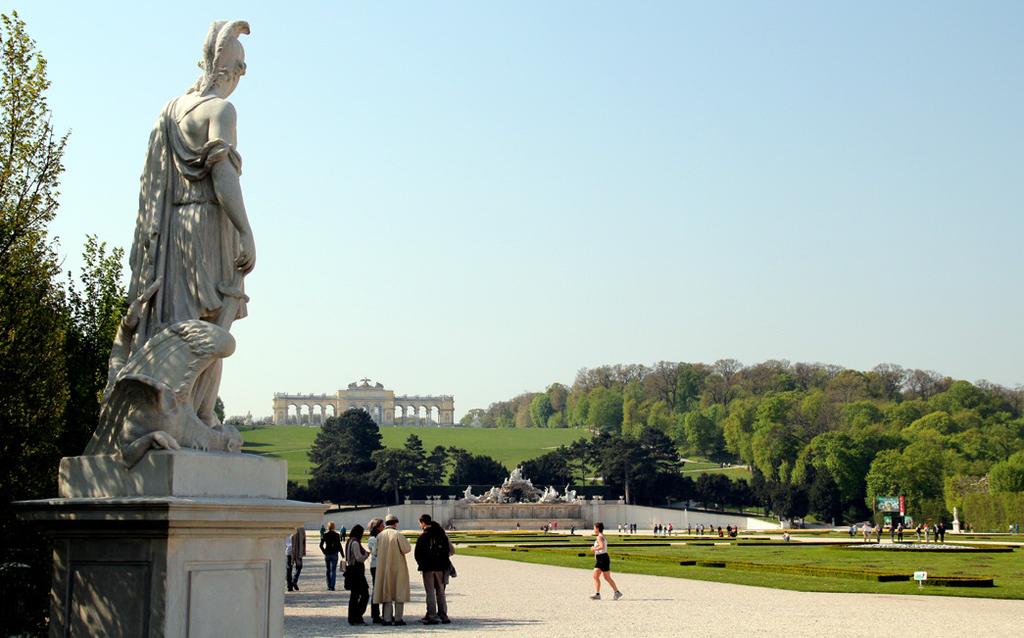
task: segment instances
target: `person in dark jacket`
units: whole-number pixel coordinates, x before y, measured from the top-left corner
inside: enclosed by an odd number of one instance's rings
[[[446,602],[445,589],[451,565],[450,557],[454,550],[443,528],[427,514],[422,514],[419,519],[420,526],[423,532],[416,542],[414,555],[418,568],[421,572],[426,596],[426,615],[420,622],[429,625],[450,623]]]
[[[332,521],[328,523],[327,529],[321,537],[319,547],[325,558],[326,566],[326,578],[328,591],[335,591],[337,568],[339,557],[344,557],[340,535],[335,529],[335,523]]]
[[[368,583],[365,576],[365,562],[370,556],[369,552],[362,546],[361,541],[364,531],[361,525],[355,525],[350,532],[347,547],[345,586],[350,592],[348,608],[348,624],[353,625],[365,625],[363,618],[369,599],[369,592]]]

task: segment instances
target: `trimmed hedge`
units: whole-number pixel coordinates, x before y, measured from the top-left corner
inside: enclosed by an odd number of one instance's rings
[[[929,576],[929,577],[924,583],[925,586],[967,587],[994,587],[994,579],[990,577],[974,576]]]
[[[1010,524],[1024,523],[1024,491],[1015,493],[967,494],[963,496],[963,519],[978,530],[1005,532]]]

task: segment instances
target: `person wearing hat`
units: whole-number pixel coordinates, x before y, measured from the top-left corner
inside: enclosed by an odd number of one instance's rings
[[[406,555],[412,551],[412,547],[408,540],[397,530],[398,518],[390,513],[385,519],[385,528],[376,536],[377,568],[374,583],[373,600],[382,604],[383,625],[405,625],[403,618],[404,604],[411,599],[409,576]]]

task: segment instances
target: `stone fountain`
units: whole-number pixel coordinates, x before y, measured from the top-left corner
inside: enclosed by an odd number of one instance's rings
[[[583,508],[574,491],[567,486],[561,496],[556,488],[549,486],[542,490],[533,485],[532,481],[524,477],[521,467],[516,467],[500,487],[495,486],[481,496],[474,496],[469,486],[462,497],[455,504],[455,516],[451,521],[456,530],[505,530],[518,529],[535,530],[556,521],[560,529],[569,529],[572,525],[579,529],[586,529],[590,525],[583,517]]]

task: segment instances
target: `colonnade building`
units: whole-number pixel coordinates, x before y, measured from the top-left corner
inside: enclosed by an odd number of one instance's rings
[[[450,395],[427,396],[415,395],[396,395],[393,390],[385,389],[382,383],[371,384],[370,379],[362,379],[333,394],[294,394],[286,392],[275,393],[273,399],[274,424],[319,425],[329,417],[338,415],[351,408],[365,409],[379,426],[399,425],[454,426],[454,397]]]

